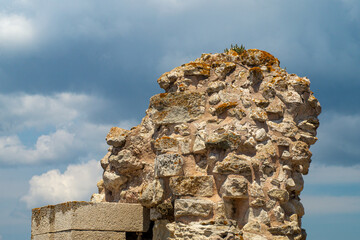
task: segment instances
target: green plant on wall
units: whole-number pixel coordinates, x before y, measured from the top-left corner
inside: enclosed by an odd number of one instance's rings
[[[240,54],[246,50],[244,45],[242,43],[240,47],[236,44],[234,45],[231,44],[231,45],[230,49],[226,48],[224,50],[225,53],[231,50],[233,50],[239,54]]]

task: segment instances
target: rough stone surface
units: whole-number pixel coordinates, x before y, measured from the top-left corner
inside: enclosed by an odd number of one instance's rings
[[[211,176],[188,176],[184,177],[174,177],[170,179],[170,187],[174,195],[181,196],[181,195],[188,196],[186,195],[192,196],[196,196],[211,197],[214,193],[214,188],[213,177]]]
[[[90,240],[110,240],[114,239],[119,240],[126,240],[126,234],[125,232],[103,231],[84,231],[72,230],[70,231],[63,232],[47,233],[33,236],[31,239],[34,240],[85,240],[83,239]]]
[[[199,216],[204,217],[209,216],[212,211],[213,206],[213,202],[209,200],[193,199],[178,199],[176,200],[175,201],[175,215],[176,217],[183,216]]]
[[[151,210],[153,219],[158,233],[163,231],[169,234],[169,239],[227,239],[241,239],[305,239],[305,233],[301,229],[301,218],[305,213],[299,198],[304,186],[302,175],[308,173],[311,160],[310,146],[316,142],[316,130],[319,125],[317,118],[321,111],[320,104],[311,92],[309,79],[288,73],[279,66],[279,60],[267,52],[255,49],[245,50],[241,55],[233,51],[217,54],[204,54],[194,61],[183,65],[161,75],[157,83],[166,91],[150,98],[150,104],[142,123],[124,134],[123,140],[117,137],[119,144],[113,146],[101,161],[104,172],[104,182],[99,188],[99,196],[93,196],[94,201],[125,202],[140,202]],[[119,129],[112,129],[109,134],[118,136]]]
[[[317,118],[321,111],[321,107],[310,88],[309,79],[288,73],[280,67],[279,60],[267,52],[255,49],[249,49],[240,54],[232,50],[225,53],[203,54],[197,59],[165,73],[159,77],[158,84],[166,91],[152,97],[145,116],[140,124],[128,130],[112,127],[105,141],[111,145],[107,153],[101,161],[101,165],[104,170],[103,181],[98,183],[99,195],[93,195],[92,202],[140,203],[151,210],[151,217],[155,222],[156,236],[166,236],[170,239],[306,239],[306,233],[301,228],[301,218],[305,212],[300,200],[300,195],[304,186],[303,175],[308,173],[311,160],[310,146],[316,142],[316,130],[320,124]]]
[[[110,130],[110,131],[106,137],[106,140],[107,144],[116,147],[121,147],[125,144],[126,138],[127,134],[128,136],[129,131],[127,130],[116,127],[112,127]]]
[[[182,158],[181,155],[177,154],[161,154],[163,155],[158,155],[155,160],[155,176],[160,177],[165,177],[182,175],[183,174],[183,170],[182,168],[184,163]]]
[[[72,230],[101,231],[121,231],[142,232],[146,232],[148,229],[150,221],[149,216],[149,210],[143,207],[139,204],[113,203],[100,203],[78,202],[69,202],[56,205],[51,205],[40,208],[36,208],[32,210],[32,236],[54,232],[58,232]]]
[[[246,177],[235,175],[230,175],[226,180],[222,186],[220,190],[221,196],[224,198],[247,198],[248,196],[248,181],[244,178]]]

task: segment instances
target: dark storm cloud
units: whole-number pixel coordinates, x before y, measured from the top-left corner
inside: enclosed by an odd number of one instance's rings
[[[70,91],[98,93],[111,99],[114,105],[120,105],[128,117],[142,118],[150,96],[161,91],[155,82],[161,73],[183,63],[182,60],[200,56],[201,52],[220,52],[231,43],[243,43],[249,48],[258,48],[267,50],[280,59],[282,64],[290,72],[308,76],[312,81],[312,87],[325,109],[348,112],[356,107],[354,101],[345,101],[351,99],[335,99],[337,95],[351,96],[354,91],[360,87],[355,81],[360,72],[357,66],[360,56],[359,36],[353,30],[359,30],[358,19],[349,14],[351,10],[348,3],[340,1],[304,1],[300,2],[288,1],[230,1],[214,2],[196,1],[191,4],[187,1],[159,1],[154,0],[149,2],[111,1],[106,4],[91,3],[84,1],[67,1],[60,3],[45,1],[22,1],[22,11],[34,26],[36,35],[35,47],[28,51],[18,52],[5,52],[0,57],[1,92],[11,92],[21,90],[33,93]],[[172,57],[176,59],[167,64]],[[124,117],[119,113],[116,117]]]

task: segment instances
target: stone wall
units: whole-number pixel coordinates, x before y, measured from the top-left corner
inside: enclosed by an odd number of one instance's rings
[[[322,109],[310,89],[309,79],[288,73],[280,67],[278,59],[265,51],[250,49],[240,55],[233,51],[217,54],[204,54],[194,61],[183,65],[163,74],[158,80],[159,85],[166,91],[152,97],[146,114],[140,125],[128,130],[113,127],[105,139],[111,147],[100,163],[104,170],[103,179],[98,183],[99,193],[92,196],[92,202],[140,203],[150,210],[151,220],[155,221],[154,232],[154,239],[255,239],[298,240],[306,238],[305,230],[301,229],[301,218],[304,214],[304,208],[300,201],[300,196],[304,183],[302,175],[308,173],[311,157],[309,146],[316,142],[316,130],[319,125],[317,117]]]

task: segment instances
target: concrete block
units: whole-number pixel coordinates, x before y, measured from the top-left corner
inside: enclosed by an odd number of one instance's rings
[[[108,240],[126,240],[126,233],[124,232],[101,231],[86,231],[73,230],[69,231],[51,233],[48,233],[37,235],[32,236],[31,240],[50,240],[48,239],[55,240]]]
[[[129,232],[145,232],[148,230],[150,221],[149,210],[143,207],[139,204],[115,203],[102,203],[80,202],[68,202],[60,204],[46,206],[39,208],[32,209],[32,235],[37,235],[41,234],[72,230],[110,231]]]

